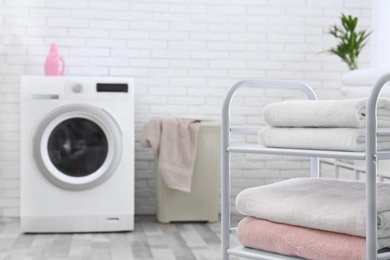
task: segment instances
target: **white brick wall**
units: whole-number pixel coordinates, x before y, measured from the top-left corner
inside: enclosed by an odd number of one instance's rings
[[[73,0],[0,0],[0,216],[17,216],[19,212],[19,88],[20,76],[24,74],[43,75],[43,64],[52,42],[58,43],[60,52],[67,62],[66,75],[115,76],[135,77],[136,86],[136,213],[154,213],[156,206],[152,154],[151,150],[140,147],[139,141],[143,124],[155,116],[188,116],[219,119],[222,99],[228,87],[239,78],[267,78],[304,80],[317,90],[320,98],[337,98],[340,77],[347,69],[337,57],[318,53],[330,47],[335,41],[326,33],[329,26],[337,22],[341,11],[360,16],[360,25],[368,28],[370,24],[371,3],[365,0],[330,0],[326,1],[308,0],[176,0],[127,1]],[[275,156],[233,155],[233,195],[246,186],[270,183],[280,179],[305,174],[302,170],[308,167],[307,161],[300,158],[287,158],[283,160]],[[244,91],[235,99],[233,115],[244,113],[234,118],[233,122],[256,124],[261,121],[261,109],[265,103],[287,98],[291,95],[283,92],[259,91],[263,98],[253,96],[252,92]],[[368,63],[368,47],[360,58],[363,65]],[[236,139],[255,141],[254,137],[243,137]],[[247,109],[244,104],[253,104],[253,108]]]

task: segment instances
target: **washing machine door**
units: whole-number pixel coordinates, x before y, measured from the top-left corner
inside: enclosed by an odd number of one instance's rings
[[[69,190],[84,190],[93,188],[107,181],[112,175],[116,169],[120,161],[122,151],[121,132],[120,127],[111,115],[102,109],[90,105],[82,104],[74,104],[60,107],[48,115],[41,123],[36,132],[34,143],[34,156],[38,167],[45,178],[53,184],[61,188]]]

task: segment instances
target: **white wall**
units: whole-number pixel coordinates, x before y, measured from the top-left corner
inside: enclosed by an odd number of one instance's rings
[[[56,42],[68,66],[65,75],[108,76],[123,76],[136,78],[136,213],[154,213],[156,204],[151,150],[140,147],[139,140],[143,124],[154,116],[195,116],[205,118],[219,119],[222,98],[228,87],[239,78],[264,78],[304,80],[316,89],[320,98],[339,98],[340,76],[348,69],[337,57],[318,53],[334,45],[334,40],[326,33],[330,25],[336,23],[341,12],[358,15],[362,26],[369,27],[371,20],[371,1],[363,0],[130,0],[105,1],[93,0],[0,0],[0,216],[19,216],[19,84],[21,74],[42,75],[44,61],[51,43]],[[233,174],[237,180],[233,187],[235,193],[246,185],[268,183],[279,179],[303,174],[301,169],[309,167],[307,161],[294,157],[282,162],[279,157],[261,157],[250,155],[238,155],[234,156]],[[253,97],[252,93],[244,91],[234,103],[237,111],[245,113],[233,120],[238,123],[258,124],[263,103],[290,97],[284,92],[259,92],[265,99]],[[256,109],[244,109],[241,104],[258,104]],[[363,65],[368,63],[368,47],[361,60]],[[254,141],[255,137],[247,137],[248,140]]]
[[[388,15],[388,10],[390,10],[390,1],[382,0],[373,0],[372,11],[373,15],[372,24],[375,29],[373,32],[371,37],[373,41],[373,44],[371,44],[371,61],[370,65],[373,67],[388,67],[390,63],[390,28],[388,25],[390,22],[390,18]]]

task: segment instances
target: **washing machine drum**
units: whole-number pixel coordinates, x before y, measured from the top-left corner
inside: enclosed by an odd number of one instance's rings
[[[84,190],[93,188],[103,183],[109,179],[115,171],[121,159],[122,148],[121,131],[119,126],[113,117],[105,111],[96,107],[84,104],[75,104],[60,107],[48,115],[41,123],[36,132],[34,143],[34,156],[38,167],[45,178],[53,184],[61,188],[69,190]]]

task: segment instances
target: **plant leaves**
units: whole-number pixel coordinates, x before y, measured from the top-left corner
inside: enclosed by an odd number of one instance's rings
[[[354,17],[350,15],[346,15],[342,13],[340,18],[341,22],[342,28],[341,28],[336,25],[331,26],[328,33],[340,41],[338,43],[334,48],[329,49],[327,52],[331,53],[340,57],[348,66],[352,70],[357,68],[357,59],[360,53],[363,48],[367,43],[368,39],[372,32],[368,32],[365,30],[355,31],[358,21],[358,17]]]

